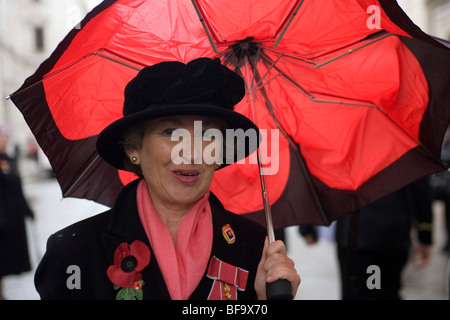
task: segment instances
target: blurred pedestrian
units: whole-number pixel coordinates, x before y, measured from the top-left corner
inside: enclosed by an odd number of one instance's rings
[[[377,299],[396,300],[401,299],[399,292],[401,285],[401,274],[411,254],[415,267],[420,268],[425,267],[431,261],[432,221],[431,192],[427,176],[415,182],[366,206],[357,212],[338,220],[336,230],[337,249],[341,275],[342,293],[342,299]],[[417,239],[413,242],[410,235],[413,227],[417,232]],[[413,243],[413,248],[410,254],[410,248]],[[373,280],[376,284],[369,284]],[[374,278],[369,279],[373,274]]]
[[[448,298],[450,301],[450,167],[450,126],[449,126],[446,133],[442,147],[441,159],[446,165],[448,169],[444,171],[436,173],[430,176],[430,183],[432,192],[432,196],[433,200],[443,201],[444,207],[444,214],[446,237],[446,243],[443,248],[443,251],[447,254],[449,259],[448,278],[448,286],[447,290],[448,294]]]
[[[430,182],[432,193],[433,200],[441,200],[444,204],[446,237],[446,243],[443,249],[450,257],[450,169],[434,174],[430,176]],[[441,160],[450,168],[450,129],[448,129],[446,134],[442,148],[441,156]]]
[[[7,154],[7,147],[9,139],[8,129],[4,126],[0,125],[0,252],[1,256],[0,265],[0,300],[4,298],[2,290],[2,278],[8,275],[17,274],[31,270],[28,249],[24,217],[33,217],[33,213],[23,195],[21,181],[17,171],[16,160]]]

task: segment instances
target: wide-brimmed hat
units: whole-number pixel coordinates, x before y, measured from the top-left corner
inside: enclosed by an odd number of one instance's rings
[[[128,84],[125,89],[125,97],[123,109],[123,117],[106,127],[100,134],[97,141],[97,151],[102,158],[117,169],[125,169],[124,165],[127,156],[123,147],[124,132],[128,129],[145,121],[169,116],[190,115],[207,116],[222,119],[227,123],[227,129],[241,129],[245,132],[251,128],[257,135],[257,144],[260,142],[258,127],[244,115],[234,111],[234,106],[245,96],[245,87],[243,79],[238,75],[220,63],[220,59],[198,58],[186,64],[173,61],[163,62],[144,68]],[[223,166],[246,157],[255,151],[257,146],[251,143],[244,145],[234,143],[236,149],[231,162],[229,157],[223,160]]]

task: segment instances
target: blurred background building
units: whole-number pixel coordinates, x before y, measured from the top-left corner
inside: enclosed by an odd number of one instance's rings
[[[450,40],[450,0],[398,0],[397,2],[408,15],[415,24],[419,26],[422,30],[431,35],[446,40]]]
[[[20,87],[24,80],[33,73],[37,68],[52,52],[67,33],[78,24],[81,19],[96,5],[102,0],[0,0],[0,124],[5,124],[9,127],[11,135],[10,148],[18,147],[22,152],[27,147],[30,141],[34,141],[34,137],[25,122],[21,114],[10,100],[4,99],[10,94]]]

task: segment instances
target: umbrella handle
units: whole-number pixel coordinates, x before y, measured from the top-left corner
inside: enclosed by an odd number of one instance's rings
[[[271,283],[266,283],[266,295],[268,300],[292,300],[293,298],[291,286],[288,280],[284,279],[280,279],[276,281]]]

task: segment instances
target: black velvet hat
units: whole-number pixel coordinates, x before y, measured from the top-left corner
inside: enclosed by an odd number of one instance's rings
[[[125,97],[123,109],[124,117],[112,123],[101,132],[97,141],[97,151],[102,158],[117,169],[124,169],[124,162],[127,156],[123,148],[123,135],[126,130],[141,122],[168,116],[189,115],[209,116],[225,120],[229,129],[241,129],[245,132],[249,129],[254,129],[259,139],[259,132],[257,126],[250,120],[241,114],[234,111],[234,106],[245,96],[245,87],[243,79],[238,75],[220,63],[220,59],[198,58],[186,64],[179,62],[162,62],[142,69],[135,78],[128,83],[125,89]],[[245,146],[244,158],[256,150],[250,146]],[[241,157],[234,156],[234,161],[238,161]],[[224,160],[225,165],[230,163],[229,159]]]

